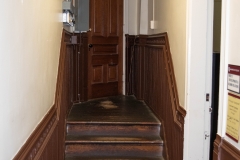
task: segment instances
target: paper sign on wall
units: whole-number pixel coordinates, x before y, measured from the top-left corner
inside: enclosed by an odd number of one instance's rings
[[[234,141],[238,142],[239,138],[239,129],[240,113],[240,97],[237,96],[230,93],[229,92],[228,99],[228,105],[227,122],[226,135],[233,139]]]
[[[238,93],[240,93],[240,66],[232,65],[228,65],[228,90]]]

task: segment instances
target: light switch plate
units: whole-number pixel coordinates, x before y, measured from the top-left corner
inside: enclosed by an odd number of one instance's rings
[[[150,20],[150,28],[152,29],[156,29],[157,27],[157,22],[152,20],[151,22]]]

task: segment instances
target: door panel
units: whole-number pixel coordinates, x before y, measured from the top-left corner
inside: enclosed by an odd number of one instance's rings
[[[118,91],[118,84],[117,82],[113,82],[113,83],[98,84],[94,84],[92,90],[92,96],[93,98],[102,97],[103,93],[104,90],[104,93],[106,96],[111,95],[115,95]]]
[[[109,65],[108,68],[108,82],[117,82],[118,80],[118,65]]]
[[[95,55],[93,56],[92,57],[92,65],[107,64],[117,64],[118,62],[118,55]]]
[[[110,0],[110,8],[109,21],[110,19],[109,24],[109,36],[118,36],[118,25],[120,25],[117,18],[118,18],[119,14],[118,16],[118,1],[114,0]]]
[[[93,83],[92,81],[93,85],[95,83],[103,83],[103,66],[93,66]]]
[[[115,45],[95,45],[93,49],[95,51],[93,52],[96,56],[96,54],[117,54],[117,46]]]
[[[88,43],[92,45],[89,49],[88,58],[88,70],[89,74],[88,81],[88,97],[89,99],[102,97],[107,96],[112,96],[122,94],[122,51],[123,17],[123,0],[90,0],[90,27],[92,30],[88,32]]]
[[[106,19],[105,16],[106,18],[105,12],[102,12],[108,9],[107,8],[107,1],[105,0],[91,0],[90,3],[90,27],[92,30],[92,35],[95,36],[104,36],[106,28],[105,30]],[[99,26],[103,26],[104,27],[99,27]]]

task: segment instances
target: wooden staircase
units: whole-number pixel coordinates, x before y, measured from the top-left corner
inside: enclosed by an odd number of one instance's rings
[[[115,97],[110,97],[93,100],[79,104],[73,106],[67,119],[67,127],[65,145],[66,145],[65,152],[65,160],[77,160],[81,159],[85,160],[116,159],[130,159],[147,160],[145,159],[154,160],[163,160],[162,154],[163,146],[163,142],[160,136],[160,122],[146,105],[142,101],[138,101],[132,96],[117,96]]]

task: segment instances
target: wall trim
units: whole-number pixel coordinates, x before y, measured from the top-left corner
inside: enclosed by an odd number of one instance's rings
[[[40,123],[33,132],[22,147],[14,158],[14,160],[31,159],[38,159],[43,151],[49,140],[57,125],[57,114],[55,105],[54,104],[51,108]]]
[[[239,150],[227,141],[222,137],[217,134],[214,144],[213,160],[225,159],[238,160],[240,159],[240,150]]]
[[[161,122],[161,131],[160,135],[164,141],[163,157],[166,159],[170,159],[179,160],[183,159],[184,127],[184,117],[186,116],[186,112],[184,108],[180,105],[178,95],[177,87],[175,78],[173,65],[167,33],[163,33],[151,35],[126,35],[126,92],[128,95],[133,94],[138,99],[144,100],[146,104],[150,107]]]

